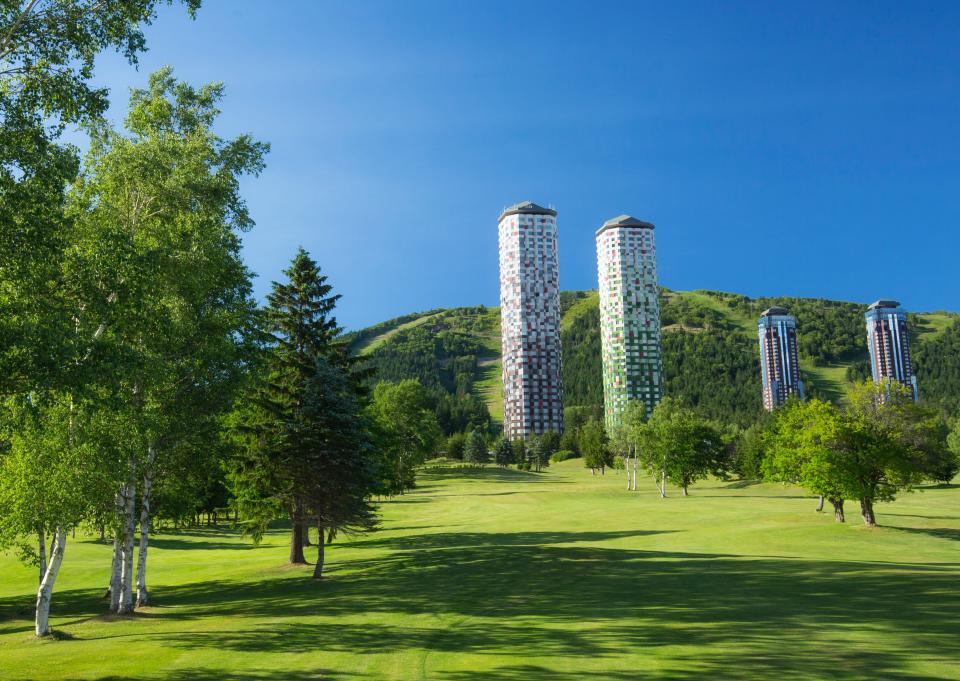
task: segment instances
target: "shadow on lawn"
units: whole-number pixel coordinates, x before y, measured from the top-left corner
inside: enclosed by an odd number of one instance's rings
[[[909,533],[923,534],[937,538],[955,541],[960,541],[960,529],[944,528],[925,528],[907,527],[887,526],[891,529]]]
[[[486,466],[482,467],[467,467],[461,468],[449,467],[441,467],[425,469],[418,477],[417,489],[427,489],[438,486],[429,484],[431,480],[461,479],[486,482],[548,482],[556,484],[570,484],[570,481],[558,479],[554,476],[550,476],[545,472],[524,471],[513,468],[505,468],[498,466]]]
[[[391,551],[384,555],[331,565],[330,578],[318,583],[308,580],[306,571],[287,572],[256,582],[206,582],[154,589],[158,619],[172,622],[171,630],[145,635],[184,649],[212,649],[306,655],[330,651],[367,655],[397,650],[423,651],[429,678],[464,681],[485,679],[571,681],[578,679],[740,679],[744,678],[933,679],[910,672],[916,659],[960,659],[958,570],[956,566],[767,558],[585,546],[654,532],[453,533],[353,541],[352,547]],[[476,671],[442,671],[443,658],[430,665],[431,653],[483,655],[489,662]],[[83,615],[96,605],[86,591],[57,594],[57,615]],[[223,628],[192,627],[190,622],[211,617],[229,617]],[[273,674],[296,680],[316,678],[271,669]],[[532,656],[551,659],[547,666],[517,661]],[[579,670],[578,658],[605,671]],[[636,660],[646,654],[658,662],[645,667]],[[117,629],[116,636],[132,636],[128,628]],[[246,624],[245,617],[274,620]],[[217,678],[201,675],[165,678]],[[240,674],[231,678],[267,678]]]

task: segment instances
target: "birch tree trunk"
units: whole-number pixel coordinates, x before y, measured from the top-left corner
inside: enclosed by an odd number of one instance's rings
[[[62,562],[66,539],[66,531],[58,526],[55,531],[50,559],[46,571],[38,589],[36,605],[35,628],[35,634],[39,637],[50,634],[49,621],[49,615],[52,593]]]
[[[317,544],[318,550],[318,556],[313,575],[313,579],[321,579],[325,560],[325,547],[326,543],[324,533],[324,526],[318,522],[317,526],[318,530],[318,540]]]
[[[661,468],[660,480],[658,486],[658,490],[661,498],[665,498],[666,494],[665,493],[665,468]]]
[[[637,479],[638,475],[638,458],[635,452],[634,454],[633,463],[633,484],[632,491],[637,491],[638,487],[638,483]]]
[[[121,546],[120,596],[118,614],[123,615],[132,614],[134,606],[133,594],[134,576],[133,572],[134,562],[133,558],[134,548],[134,539],[136,527],[135,508],[136,486],[135,480],[132,475],[122,487],[122,493],[124,505],[123,516],[123,540]],[[131,464],[131,474],[133,469],[133,464]]]
[[[121,539],[118,532],[114,537],[113,542],[113,553],[111,569],[110,583],[108,589],[108,593],[110,597],[109,611],[115,613],[119,610],[121,574]]]
[[[152,519],[150,507],[151,495],[154,473],[154,465],[156,454],[154,446],[151,442],[148,446],[148,452],[141,499],[140,536],[138,554],[136,580],[136,607],[149,606],[149,595],[146,584],[147,555],[149,536],[152,526]]]
[[[38,533],[38,549],[40,562],[38,582],[42,582],[47,570],[47,561],[45,539],[44,531],[41,529]]]

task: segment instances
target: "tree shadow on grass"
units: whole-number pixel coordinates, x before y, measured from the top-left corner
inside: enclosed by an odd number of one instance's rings
[[[380,538],[351,543],[352,548],[377,548],[375,555],[335,564],[328,579],[314,583],[305,571],[278,572],[259,581],[221,581],[154,587],[159,619],[171,622],[170,630],[135,635],[119,624],[115,632],[86,640],[144,636],[184,650],[217,649],[248,653],[317,654],[327,651],[362,656],[403,650],[426,654],[427,678],[467,681],[484,679],[570,681],[575,679],[736,678],[929,679],[912,666],[919,660],[960,660],[960,592],[957,566],[770,558],[686,552],[632,550],[602,545],[641,534],[636,532],[559,532],[447,533],[417,537]],[[55,608],[59,614],[81,614],[92,606],[88,591],[57,594]],[[445,670],[444,664],[457,654],[479,655],[484,662],[475,671]],[[210,617],[227,618],[225,626],[191,625]],[[638,656],[656,657],[656,665],[637,664]],[[84,639],[63,643],[84,646]]]
[[[456,468],[452,467],[434,468],[422,471],[418,478],[418,484],[417,489],[424,489],[438,486],[428,484],[432,480],[463,479],[467,480],[496,483],[511,482],[548,482],[558,484],[570,484],[570,481],[558,479],[553,476],[549,476],[547,472],[524,471],[513,468],[505,468],[498,466],[486,466],[484,467],[472,467]]]
[[[255,671],[243,671],[202,668],[193,668],[171,671],[154,675],[144,675],[136,677],[145,681],[264,681],[325,681],[347,679],[372,678],[368,675],[356,672],[342,673],[327,669],[320,669],[305,671],[282,669],[272,666],[269,670]],[[96,677],[97,681],[131,681],[129,676],[108,675]],[[15,677],[9,677],[11,681],[34,681],[32,677]]]
[[[447,679],[518,678],[589,679],[570,658],[606,659],[611,671],[596,678],[764,678],[776,674],[836,678],[924,678],[909,671],[913,660],[934,650],[945,659],[960,657],[960,627],[953,615],[960,606],[957,569],[931,566],[745,558],[704,554],[640,551],[560,545],[585,540],[584,533],[557,533],[549,537],[505,537],[504,543],[475,544],[476,534],[459,542],[451,537],[413,550],[400,541],[392,555],[350,567],[363,569],[315,585],[302,579],[232,585],[194,585],[166,590],[159,596],[173,604],[215,605],[219,615],[288,617],[298,625],[167,635],[171,644],[188,648],[216,647],[241,650],[309,652],[322,640],[324,649],[359,654],[396,649],[469,654],[531,655],[559,660],[556,668],[539,672],[530,667],[432,675]],[[617,670],[624,651],[657,650],[676,646],[695,647],[698,659],[688,674],[681,666],[666,674],[634,669]],[[407,617],[432,612],[458,622],[456,627],[393,626],[347,621],[356,613],[381,613]],[[850,630],[869,633],[869,643],[852,648],[847,640]],[[330,617],[330,622],[299,622],[312,614]]]
[[[900,527],[887,524],[887,528],[909,533],[924,534],[932,537],[954,541],[960,541],[960,529],[948,528],[928,528],[906,527]]]
[[[258,546],[248,539],[238,538],[236,542],[201,541],[195,540],[174,538],[166,536],[152,536],[149,543],[150,549],[155,548],[167,550],[188,550],[192,549],[211,550],[233,550],[246,551],[260,549],[269,549],[276,548],[266,545]]]

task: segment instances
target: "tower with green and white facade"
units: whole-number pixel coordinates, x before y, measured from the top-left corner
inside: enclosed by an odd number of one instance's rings
[[[605,420],[608,430],[618,425],[629,400],[641,400],[650,413],[662,397],[662,367],[659,292],[657,282],[654,225],[625,215],[606,221],[596,233],[599,287]]]

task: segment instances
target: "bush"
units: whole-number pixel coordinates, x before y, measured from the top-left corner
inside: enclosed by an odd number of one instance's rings
[[[579,454],[573,451],[569,450],[559,450],[551,455],[549,459],[551,463],[557,463],[571,459],[575,458],[579,458]]]

